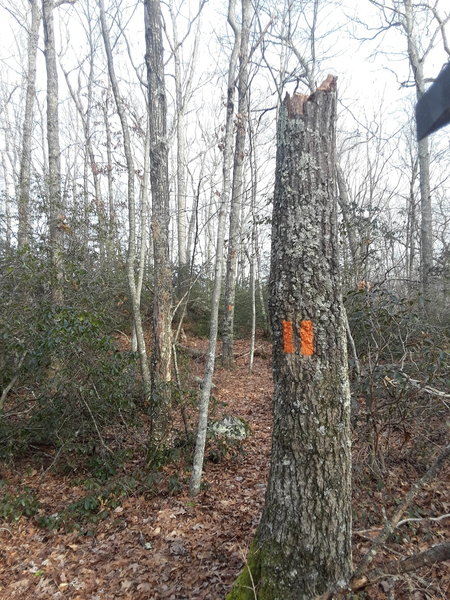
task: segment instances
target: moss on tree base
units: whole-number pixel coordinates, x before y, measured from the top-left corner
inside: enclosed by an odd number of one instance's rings
[[[235,581],[231,590],[225,600],[313,600],[334,586],[325,580],[319,582],[305,579],[293,568],[289,569],[289,557],[285,554],[283,547],[272,540],[266,540],[264,544],[259,544],[254,540],[250,546],[247,557],[245,567]],[[349,599],[361,598],[357,595],[350,595]],[[300,571],[301,575],[305,574],[304,570]]]
[[[283,561],[281,555],[280,550],[277,545],[271,544],[269,549],[263,545],[258,547],[255,541],[250,546],[248,553],[245,567],[234,583],[230,593],[226,596],[226,600],[270,600],[280,600],[285,598],[283,591],[274,586],[274,580],[270,577],[264,575],[278,570]]]

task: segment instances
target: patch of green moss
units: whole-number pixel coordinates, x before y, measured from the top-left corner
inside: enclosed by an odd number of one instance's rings
[[[267,574],[272,572],[281,565],[282,561],[279,550],[276,546],[272,544],[265,546],[257,546],[254,541],[250,546],[246,562],[246,566],[236,580],[229,594],[227,595],[226,600],[260,600],[279,600],[280,597],[275,584]]]
[[[238,577],[233,585],[231,592],[227,595],[226,600],[255,600],[255,588],[257,588],[260,578],[261,570],[260,552],[255,547],[254,541],[249,548],[246,565],[241,573]]]

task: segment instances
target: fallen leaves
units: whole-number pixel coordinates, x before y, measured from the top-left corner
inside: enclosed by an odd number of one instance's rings
[[[225,403],[224,412],[244,418],[252,427],[252,434],[245,442],[242,456],[217,464],[207,463],[204,477],[205,489],[194,501],[185,494],[152,498],[137,496],[128,498],[113,510],[110,518],[100,523],[93,536],[42,530],[26,519],[0,527],[0,600],[190,600],[222,600],[243,564],[247,548],[258,522],[263,505],[270,451],[271,413],[271,373],[268,359],[256,357],[253,374],[249,374],[244,355],[232,371],[218,370],[215,376],[216,417],[220,417],[221,406]],[[401,465],[394,465],[387,487],[381,492],[369,481],[355,482],[355,529],[361,532],[354,537],[355,563],[368,548],[382,525],[381,506],[404,494],[412,480],[403,473]],[[8,472],[8,480],[20,484],[31,479],[42,503],[54,513],[83,496],[84,490],[68,478],[48,472],[44,476],[24,466],[22,471]],[[406,544],[392,543],[380,555],[381,562],[409,554],[440,541],[448,534],[448,521],[430,522],[405,524]],[[450,512],[449,493],[443,473],[440,482],[431,483],[421,499],[424,514],[433,516]],[[427,574],[430,590],[442,590],[440,600],[445,597],[449,579],[444,566],[435,566]],[[383,578],[379,585],[367,590],[367,598],[378,600],[387,599],[393,592],[390,578]],[[416,587],[401,583],[394,589],[397,600],[423,597]],[[247,347],[245,342],[238,342],[237,354],[241,354]],[[266,348],[263,356],[271,357],[269,344],[260,343]],[[431,591],[427,600],[440,597]],[[202,375],[193,367],[192,377]]]

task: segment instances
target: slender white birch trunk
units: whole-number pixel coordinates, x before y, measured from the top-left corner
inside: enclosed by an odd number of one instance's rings
[[[31,150],[36,80],[36,69],[40,22],[41,22],[41,9],[39,0],[30,0],[31,10],[31,26],[28,35],[28,63],[27,65],[25,113],[23,127],[19,180],[18,217],[18,247],[21,248],[29,244],[30,238],[29,208],[30,202],[31,164]]]
[[[129,232],[127,262],[127,275],[133,315],[133,323],[136,333],[138,350],[145,397],[149,400],[151,393],[151,381],[139,303],[138,299],[135,272],[136,248],[136,219],[135,196],[135,172],[134,161],[131,149],[131,140],[125,105],[121,96],[115,72],[114,63],[107,25],[103,0],[99,0],[100,18],[101,27],[108,67],[109,77],[122,129],[125,156],[127,166],[128,184],[127,188],[128,196],[128,212]]]
[[[224,147],[223,152],[223,185],[219,213],[214,274],[214,285],[211,303],[211,314],[209,344],[203,381],[200,394],[198,426],[189,494],[192,496],[197,495],[200,490],[203,468],[208,420],[209,405],[215,362],[218,328],[218,318],[222,279],[223,257],[226,219],[228,206],[232,156],[233,150],[233,125],[235,76],[240,42],[238,30],[233,28],[235,38],[228,71],[227,104]],[[235,0],[230,0],[228,9],[229,21],[234,22]]]

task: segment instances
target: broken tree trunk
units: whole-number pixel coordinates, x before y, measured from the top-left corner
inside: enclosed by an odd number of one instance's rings
[[[331,76],[311,95],[287,95],[279,115],[272,238],[272,254],[269,305],[273,335],[274,415],[271,466],[263,514],[247,559],[247,565],[228,596],[228,600],[276,600],[311,600],[349,579],[351,571],[350,400],[347,363],[345,321],[340,289],[336,211],[335,152],[336,80]]]

